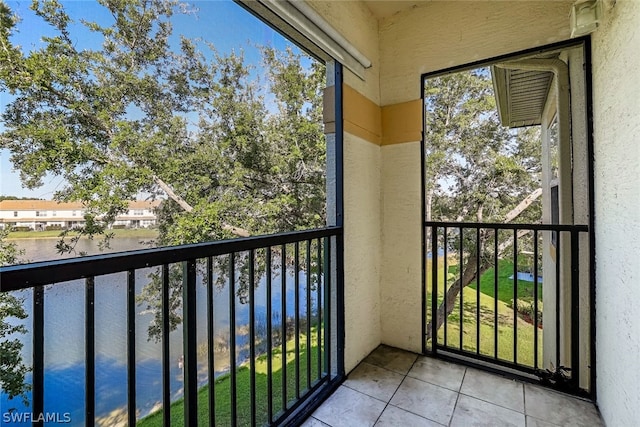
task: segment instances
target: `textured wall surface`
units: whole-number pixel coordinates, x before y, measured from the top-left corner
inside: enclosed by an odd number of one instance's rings
[[[378,27],[378,22],[365,5],[358,1],[313,1],[308,3],[312,7],[355,47],[372,62],[372,67],[365,70],[365,81],[362,80],[350,72],[345,72],[344,82],[377,104],[380,105],[379,80],[380,67],[379,58]]]
[[[383,196],[382,219],[382,283],[381,290],[382,312],[382,343],[418,352],[422,350],[421,333],[421,230],[420,142],[382,146],[382,192]]]
[[[424,73],[564,40],[570,36],[569,19],[570,1],[452,1],[416,2],[419,6],[384,19],[379,22],[381,106],[420,98],[420,75]]]
[[[381,209],[380,168],[381,161],[379,141],[373,143],[349,132],[345,122],[344,145],[344,231],[345,251],[344,256],[345,272],[345,368],[348,373],[380,343],[381,318],[380,311]],[[372,62],[373,66],[365,71],[365,80],[360,79],[348,70],[344,69],[344,83],[371,102],[374,107],[379,106],[379,64],[378,23],[366,6],[358,1],[312,1],[310,5]],[[345,111],[345,117],[359,117],[360,111]],[[343,106],[359,110],[363,102]]]
[[[380,220],[380,147],[372,143],[349,134],[345,134],[344,153],[345,244],[344,262],[345,266],[345,342],[345,369],[349,372],[380,343],[380,259],[381,253]]]
[[[640,352],[640,316],[638,312],[640,296],[640,201],[640,84],[638,79],[640,67],[640,2],[633,0],[619,0],[614,7],[605,14],[605,23],[593,34],[593,79],[595,166],[595,188],[597,319],[597,400],[603,417],[608,427],[638,425],[640,421],[640,368],[638,364]]]

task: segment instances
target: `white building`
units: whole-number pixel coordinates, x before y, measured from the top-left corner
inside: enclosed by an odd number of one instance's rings
[[[52,228],[68,229],[84,225],[85,206],[81,203],[75,202],[60,202],[48,200],[2,200],[0,204],[0,227],[4,228],[8,226],[17,227],[27,227],[33,230],[44,230]],[[129,201],[128,211],[118,216],[112,226],[134,228],[155,226],[157,219],[154,211],[159,205],[159,201],[141,201]]]

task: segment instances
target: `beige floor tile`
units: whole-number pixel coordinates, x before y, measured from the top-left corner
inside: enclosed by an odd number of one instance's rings
[[[385,368],[404,375],[410,370],[418,355],[410,352],[383,345],[380,345],[377,349],[372,352],[364,361],[370,364]]]
[[[526,416],[527,427],[562,427],[556,425],[530,416]]]
[[[404,376],[386,369],[363,362],[353,371],[349,374],[348,378],[343,385],[378,399],[388,402],[391,398],[404,378]]]
[[[450,425],[452,427],[517,427],[525,427],[526,423],[524,414],[464,395],[460,395]]]
[[[377,427],[397,427],[401,426],[412,427],[442,427],[442,425],[412,413],[391,405],[389,405],[383,412],[379,420],[375,425]]]
[[[513,410],[524,413],[524,399],[523,384],[519,382],[475,369],[468,368],[465,374],[460,392],[466,395],[473,397]]]
[[[310,417],[300,426],[303,427],[326,427],[329,425],[322,422],[315,418],[311,417]]]
[[[393,405],[436,422],[447,425],[451,418],[457,397],[457,393],[439,386],[415,379],[407,376],[398,389],[390,403]]]
[[[386,403],[344,386],[340,386],[311,416],[333,427],[350,426],[373,426],[376,421],[386,406]]]
[[[450,389],[454,391],[459,391],[461,386],[466,368],[463,366],[450,363],[444,361],[429,357],[420,356],[407,375],[411,377]]]
[[[524,388],[525,398],[525,408],[526,414],[534,417],[540,420],[565,427],[578,426],[604,426],[595,407],[592,403],[538,386],[525,384]]]

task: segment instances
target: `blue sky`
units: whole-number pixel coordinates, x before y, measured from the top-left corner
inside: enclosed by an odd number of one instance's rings
[[[254,66],[254,75],[262,74],[259,52],[255,45],[272,46],[281,49],[290,44],[279,34],[230,0],[188,1],[198,12],[194,14],[173,16],[173,21],[175,41],[180,33],[191,38],[201,38],[214,44],[220,54],[243,49],[245,56],[245,62]],[[13,170],[10,160],[10,153],[6,150],[0,150],[0,195],[5,195],[51,199],[54,192],[64,184],[59,177],[47,176],[42,187],[32,190],[22,188],[18,173]],[[7,5],[21,18],[18,28],[19,32],[13,37],[13,42],[22,46],[24,51],[39,47],[43,36],[52,34],[46,24],[29,9],[31,0],[7,1]],[[110,14],[94,0],[76,0],[74,1],[62,1],[68,14],[76,21],[82,18],[105,24],[110,23]],[[73,34],[77,41],[79,48],[98,48],[102,41],[79,24],[73,27]],[[11,95],[0,91],[0,111],[12,100]],[[0,121],[0,131],[3,125]]]

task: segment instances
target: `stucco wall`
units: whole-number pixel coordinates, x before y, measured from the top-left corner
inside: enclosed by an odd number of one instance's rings
[[[558,1],[436,1],[425,3],[417,2],[419,6],[384,19],[379,24],[381,63],[380,80],[381,106],[419,98],[421,74],[496,56],[568,39],[570,34],[568,14],[571,1]]]
[[[638,79],[640,64],[640,2],[633,0],[618,0],[614,8],[606,12],[604,24],[593,34],[593,91],[594,113],[595,169],[596,274],[597,294],[596,303],[597,315],[597,399],[603,417],[608,427],[637,425],[640,421],[640,370],[638,363],[640,352],[640,318],[638,311],[640,296],[640,263],[638,259],[640,248],[640,86]]]
[[[380,231],[380,147],[370,142],[349,134],[345,134],[344,149],[344,179],[345,219],[344,230],[345,251],[344,255],[345,275],[345,368],[349,372],[380,343],[380,248],[381,244]]]
[[[569,1],[541,2],[513,2],[493,1],[471,2],[447,2],[433,1],[394,15],[379,22],[380,51],[380,87],[381,105],[392,105],[420,98],[420,77],[424,73],[564,40],[569,37]],[[382,318],[382,342],[418,352],[421,348],[421,243],[420,150],[418,141],[408,143],[382,147],[382,191],[383,209],[382,228],[383,240],[381,284]]]
[[[382,309],[382,343],[418,352],[422,352],[421,299],[421,225],[420,142],[382,146],[382,192],[383,196],[382,239],[383,254],[382,259],[381,293]]]
[[[365,70],[364,80],[347,71],[344,76],[344,82],[375,103],[380,105],[379,78],[380,69],[378,35],[378,22],[365,5],[358,1],[312,1],[308,4],[325,19],[354,46],[372,62],[372,67]]]
[[[345,250],[344,254],[345,306],[345,368],[348,373],[380,343],[381,318],[380,311],[381,210],[380,166],[381,168],[380,145],[344,130],[344,234]],[[364,81],[346,69],[344,71],[344,83],[348,86],[347,90],[354,90],[370,101],[375,113],[380,98],[379,89],[378,23],[365,5],[359,2],[315,1],[308,3],[372,62],[373,66],[365,71]],[[375,125],[361,123],[359,109],[367,103],[360,100],[352,104],[346,104],[344,114],[350,125],[354,123],[364,126],[365,134],[375,135]]]

